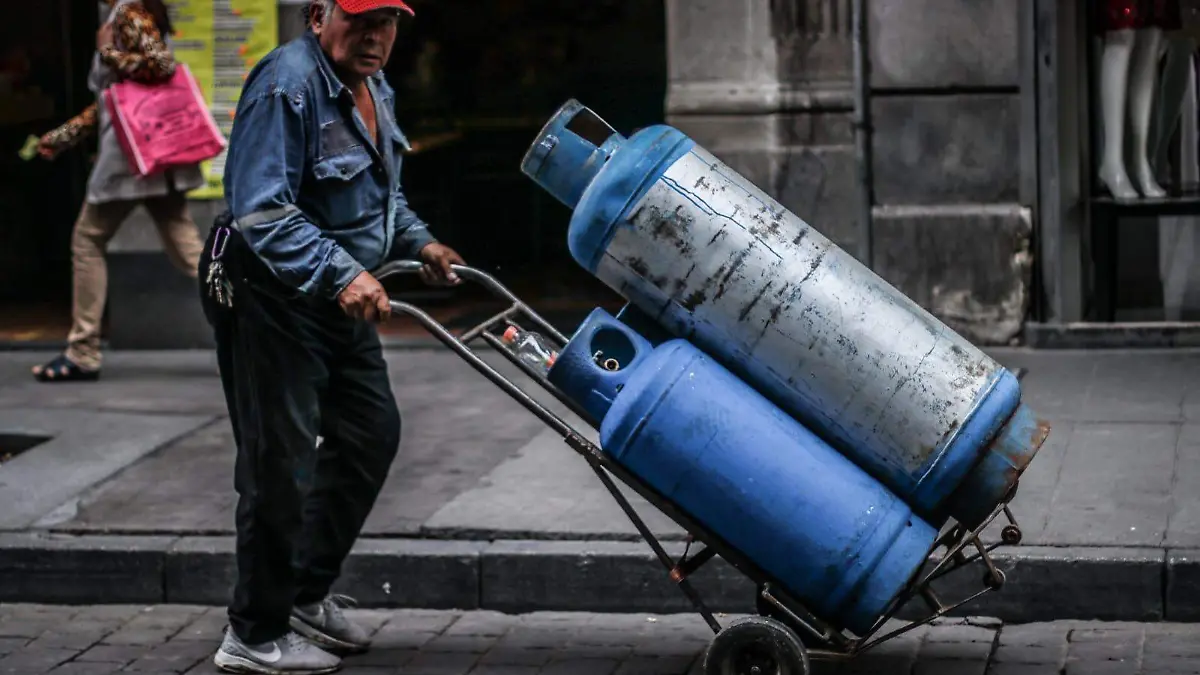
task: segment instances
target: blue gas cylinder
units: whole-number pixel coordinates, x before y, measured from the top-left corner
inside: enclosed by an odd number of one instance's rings
[[[774,577],[821,618],[862,636],[884,614],[926,560],[937,532],[890,491],[712,359],[684,340],[672,339],[648,351],[643,339],[599,309],[580,327],[563,353],[593,354],[598,335],[610,354],[624,354],[627,360],[618,367],[604,363],[606,357],[558,360],[548,375],[551,381],[572,382],[573,399],[587,402],[592,413],[601,419],[600,439],[603,451]]]
[[[1047,424],[1034,419],[1034,430],[1008,428],[1033,418],[1029,411],[1015,416],[1022,394],[1015,376],[675,128],[657,124],[626,139],[578,102],[570,101],[547,123],[522,162],[523,172],[573,210],[568,243],[575,259],[671,335],[694,343],[894,491],[925,519],[940,527],[950,516],[974,528],[1008,496],[1045,438]]]

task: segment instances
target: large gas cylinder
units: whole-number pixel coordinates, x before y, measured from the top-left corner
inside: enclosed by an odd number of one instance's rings
[[[578,102],[570,101],[547,123],[521,163],[523,172],[573,210],[568,243],[574,259],[676,337],[693,342],[886,485],[938,527],[950,516],[974,528],[1008,496],[1049,432],[1028,410],[1014,416],[1021,399],[1017,377],[682,133],[664,124],[645,128],[626,139]]]
[[[893,493],[687,340],[673,339],[654,347],[602,310],[597,310],[581,325],[548,374],[550,381],[568,384],[569,395],[601,420],[600,441],[605,453],[775,578],[820,618],[862,635],[888,610],[928,556],[937,532]]]

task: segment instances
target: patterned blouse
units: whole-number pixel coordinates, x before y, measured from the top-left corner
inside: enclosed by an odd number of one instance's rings
[[[120,6],[113,19],[113,43],[98,51],[101,62],[119,72],[122,78],[148,84],[165,81],[175,74],[175,62],[173,56],[156,26],[152,16],[141,4],[135,2]],[[97,103],[93,103],[81,113],[44,136],[43,142],[60,152],[75,146],[97,130]],[[128,50],[123,50],[115,45],[128,46]]]

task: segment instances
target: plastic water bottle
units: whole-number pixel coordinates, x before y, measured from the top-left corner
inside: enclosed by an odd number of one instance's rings
[[[555,362],[558,355],[556,351],[549,347],[545,338],[536,332],[522,330],[515,326],[509,326],[503,335],[502,340],[505,344],[520,360],[533,368],[540,373],[546,373]]]

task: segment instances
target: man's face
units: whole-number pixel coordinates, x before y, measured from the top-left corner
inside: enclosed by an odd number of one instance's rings
[[[349,14],[336,5],[329,16],[323,16],[320,22],[314,22],[313,28],[323,49],[333,62],[336,68],[345,73],[365,78],[381,70],[390,57],[396,37],[399,18],[399,12],[393,9],[381,9],[359,14]]]

